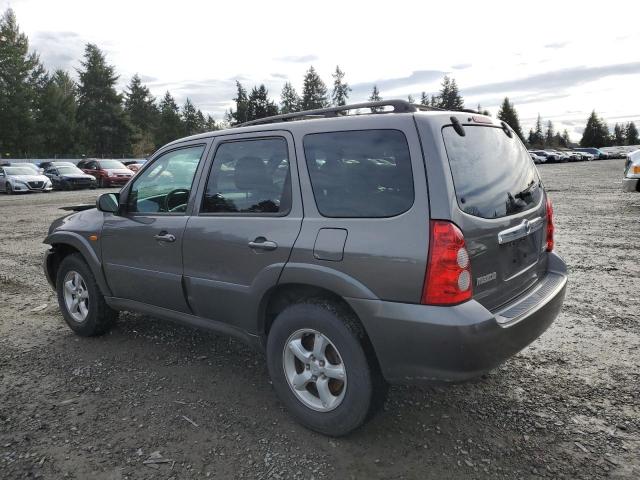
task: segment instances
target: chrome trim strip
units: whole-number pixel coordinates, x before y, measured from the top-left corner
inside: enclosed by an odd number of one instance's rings
[[[505,244],[519,239],[525,237],[541,228],[543,223],[542,217],[537,217],[531,220],[524,219],[521,224],[515,226],[504,230],[498,233],[498,244]]]

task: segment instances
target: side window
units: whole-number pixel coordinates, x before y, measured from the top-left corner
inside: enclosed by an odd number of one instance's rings
[[[413,205],[414,197],[413,179],[409,149],[405,135],[399,130],[363,130],[310,134],[306,135],[303,142],[306,161],[314,195],[319,212],[326,217],[378,218],[398,215],[406,211]]]
[[[286,214],[291,208],[291,179],[287,143],[282,137],[225,142],[217,148],[205,191],[201,213],[253,213]]]
[[[204,144],[169,152],[156,159],[151,167],[146,170],[134,181],[128,197],[128,212],[157,213],[174,213],[185,212],[190,196],[195,173],[201,157],[205,148]]]

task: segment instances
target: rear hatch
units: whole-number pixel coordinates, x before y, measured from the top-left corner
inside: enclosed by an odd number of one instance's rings
[[[464,137],[451,126],[443,127],[442,132],[454,186],[458,211],[454,218],[463,233],[470,256],[474,298],[488,309],[495,309],[508,302],[533,286],[544,277],[546,270],[546,198],[538,172],[533,161],[515,133],[492,124],[463,125]]]

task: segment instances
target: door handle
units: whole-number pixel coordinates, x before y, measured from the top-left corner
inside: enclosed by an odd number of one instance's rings
[[[275,250],[278,246],[276,242],[271,241],[267,240],[263,237],[257,237],[256,239],[248,243],[249,248],[256,250],[260,250],[269,251]]]
[[[171,234],[164,232],[162,232],[159,234],[154,235],[154,239],[159,242],[166,242],[171,243],[175,242],[176,238],[173,234]]]

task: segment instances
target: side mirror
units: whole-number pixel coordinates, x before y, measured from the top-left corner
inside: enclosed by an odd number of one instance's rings
[[[106,193],[99,196],[96,201],[96,206],[99,211],[110,213],[117,214],[119,210],[119,193]]]

